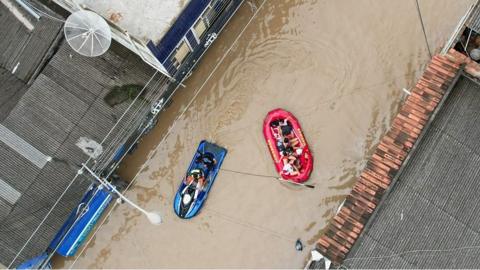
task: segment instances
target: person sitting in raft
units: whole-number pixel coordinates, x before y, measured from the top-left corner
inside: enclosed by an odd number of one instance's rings
[[[284,139],[277,140],[277,147],[280,153],[285,152],[288,147],[290,147],[289,140],[288,138],[282,138]]]
[[[280,121],[278,120],[274,120],[270,123],[270,127],[271,127],[273,132],[272,132],[274,136],[277,141],[281,141],[281,138],[279,129],[279,125]]]
[[[283,147],[279,152],[282,157],[284,157],[288,158],[294,154],[295,152],[295,150],[290,146],[285,146],[287,147]]]
[[[279,138],[285,138],[289,139],[291,145],[295,147],[296,148],[299,143],[299,139],[295,137],[295,135],[293,131],[293,127],[286,119],[282,122],[280,122],[278,132]]]
[[[286,118],[281,121],[279,121],[279,127],[278,132],[279,130],[279,134],[281,137],[285,137],[289,135],[290,135],[293,129],[292,125],[289,122]]]
[[[300,144],[299,139],[294,137],[291,133],[291,136],[283,137],[287,139],[288,139],[288,144],[295,150],[299,149],[301,147]]]
[[[283,161],[284,165],[282,171],[286,174],[291,176],[295,176],[299,174],[299,170],[295,164],[295,160],[297,160],[294,156],[290,156],[288,157],[284,157]]]
[[[273,120],[272,122],[271,120],[270,126],[275,129],[276,128],[279,126],[280,122],[279,120]]]
[[[302,166],[301,151],[303,152],[303,150],[301,149],[297,149],[294,154],[293,154],[288,158],[291,160],[293,160],[293,163],[298,170],[300,171],[300,170]]]
[[[303,151],[303,149],[299,148],[294,151],[296,152],[289,152],[287,157],[289,162],[289,163],[293,164],[298,171],[300,171],[302,167],[302,164],[304,164],[305,160],[302,155]]]
[[[277,147],[281,155],[284,156],[288,154],[288,155],[292,155],[296,153],[299,148],[301,152],[301,146],[300,148],[299,142],[297,138],[290,139],[286,137],[284,137],[283,140],[278,140],[277,143]]]
[[[277,138],[278,139],[285,136],[290,134],[292,130],[292,127],[290,123],[287,119],[284,119],[280,120],[273,120],[270,124],[271,128],[275,131],[277,129],[278,136],[277,134],[274,134]]]

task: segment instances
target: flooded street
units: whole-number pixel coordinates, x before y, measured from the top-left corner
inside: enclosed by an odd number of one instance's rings
[[[315,242],[345,196],[350,190],[372,149],[386,130],[404,94],[402,88],[410,88],[429,58],[415,0],[361,1],[267,0],[264,5],[259,1],[246,1],[202,60],[199,67],[186,82],[187,88],[178,91],[171,106],[161,115],[158,125],[143,141],[135,153],[122,164],[121,174],[129,180],[136,176],[134,185],[126,194],[146,209],[160,211],[165,221],[161,226],[150,225],[145,217],[125,204],[117,207],[78,259],[58,260],[54,267],[64,268],[84,268],[301,268]],[[298,118],[314,156],[314,169],[308,183],[317,185],[314,190],[282,183],[276,180],[221,171],[200,214],[191,220],[180,220],[173,211],[172,202],[179,184],[200,141],[206,139],[227,148],[229,152],[221,168],[251,173],[277,176],[262,133],[262,123],[267,112],[278,107],[288,110]],[[458,21],[473,1],[439,0],[419,0],[430,48],[432,52],[444,43]],[[221,59],[257,9],[258,13],[226,56]],[[307,246],[302,252],[294,250],[297,237]],[[224,61],[214,70],[219,60]]]

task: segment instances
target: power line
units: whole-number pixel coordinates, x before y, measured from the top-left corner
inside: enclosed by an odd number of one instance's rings
[[[50,253],[46,261],[49,261],[51,258],[55,253],[60,246],[63,241],[68,234],[74,227],[74,226],[82,216],[80,215],[78,215],[72,223],[73,224],[69,226],[71,227],[65,232],[63,237],[60,241]],[[153,78],[157,73],[157,71],[147,83],[144,88],[145,89],[146,87]],[[88,201],[86,204],[89,205],[92,200],[93,200],[94,196],[92,196]],[[160,81],[159,81],[151,88],[157,88],[160,83]],[[142,137],[143,132],[142,132],[136,140],[138,140],[141,135]],[[111,141],[109,145],[115,145],[114,146],[110,148],[112,148],[116,145],[111,143]],[[127,152],[129,151],[131,147],[126,151]],[[132,117],[136,118],[134,114]],[[137,97],[141,95],[141,93],[137,96]],[[113,171],[115,169],[112,169],[112,173]],[[106,177],[107,179],[109,178],[107,177]]]
[[[51,19],[62,23],[65,23],[65,20],[58,18],[55,17],[43,11],[36,7],[32,4],[27,1],[19,0],[27,6],[34,10]]]
[[[35,235],[43,224],[53,211],[63,197],[73,184],[79,175],[78,172],[73,178],[59,197],[52,206],[36,228],[10,263],[7,268],[10,268],[26,247],[32,240]],[[157,74],[159,70],[156,70],[154,74],[149,79],[146,84],[120,117],[104,138],[100,143],[102,146],[120,124],[124,118],[130,111],[133,106],[139,98],[144,92],[146,88]],[[117,133],[113,139],[112,137],[112,142],[119,142],[128,132],[131,136],[135,130],[138,129],[138,125],[130,125],[130,130],[126,129],[123,130],[123,135],[121,132]],[[142,104],[137,109],[132,115],[128,123],[132,123],[137,117],[136,116],[148,106],[149,108],[150,104],[147,100],[143,100]],[[105,160],[104,156],[107,156],[105,152],[109,153],[114,149],[119,146],[110,143],[108,148],[104,150],[104,154],[101,156],[99,161]],[[34,9],[48,17],[48,18],[63,22],[65,21],[54,17],[42,11],[37,8],[27,4],[30,7]],[[152,88],[154,89],[153,94],[160,83],[164,86],[168,85],[170,81],[167,79],[162,80],[164,81],[154,83],[156,84]],[[93,159],[90,157],[84,162],[87,164]],[[145,129],[144,129],[136,139],[137,140],[141,137]],[[140,124],[143,123],[144,119],[140,120]],[[163,93],[161,90],[160,97]],[[169,97],[173,96],[173,92]],[[124,127],[127,124],[123,124]],[[213,73],[216,69],[211,72]],[[227,4],[225,2],[224,6]],[[231,47],[227,53],[230,51]],[[169,67],[173,66],[171,64]],[[165,81],[167,84],[165,85]],[[96,166],[97,168],[100,166]]]
[[[170,85],[170,81],[166,79],[162,82],[163,91],[159,91],[159,94],[153,98],[147,97],[143,99],[143,105],[140,106],[130,119],[129,123],[124,123],[123,127],[124,129],[117,133],[116,138],[112,140],[116,143],[122,141],[127,142],[137,131],[139,133],[128,149],[124,153],[119,160],[114,163],[118,164],[122,160],[128,152],[133,146],[135,142],[139,140],[145,132],[146,132],[147,128],[142,129],[140,132],[139,129],[144,122],[145,119],[140,119],[140,121],[135,124],[133,123],[139,119],[136,116],[143,110],[145,110],[145,115],[147,115],[150,109],[151,103],[147,103],[150,99],[158,101]],[[100,158],[96,160],[95,168],[91,168],[97,171],[102,171],[106,169],[109,169],[108,166],[111,165],[118,149],[111,148],[107,150],[109,151],[104,150]],[[178,85],[169,95],[163,103],[164,105],[168,103],[178,89]],[[225,1],[219,9],[222,10],[231,2]],[[173,63],[170,63],[166,68],[166,70],[170,70],[171,67],[173,67]],[[107,174],[110,175],[115,168],[111,168],[110,172]],[[198,59],[202,57],[206,50],[204,50]],[[181,85],[185,78],[185,76],[179,84]],[[196,47],[204,45],[199,43]],[[187,73],[186,71],[187,75],[193,67],[193,65]],[[158,115],[155,115],[154,118],[158,118]],[[111,143],[108,145],[117,145],[112,143]],[[153,90],[152,95],[156,92]],[[160,84],[160,82],[156,85]]]
[[[142,98],[135,104],[136,100],[130,104],[132,105],[132,108],[134,104],[136,108],[128,111],[129,115],[122,124],[118,126],[117,130],[114,134],[114,137],[112,137],[108,144],[108,148],[104,149],[101,156],[97,158],[95,166],[93,169],[97,171],[105,169],[106,168],[101,166],[108,165],[115,155],[118,147],[122,143],[119,143],[123,140],[127,140],[144,122],[145,118],[140,116],[146,116],[150,110],[151,104],[156,100],[157,100],[162,93],[162,90],[158,91],[160,94],[156,95],[159,86],[164,87],[164,83],[169,80],[159,80],[155,82],[154,86],[150,87],[152,89],[146,97]],[[144,92],[142,90],[137,97],[141,96]],[[148,83],[145,87],[145,90],[148,85]]]
[[[15,261],[20,255],[33,238],[40,228],[42,226],[53,211],[60,201],[65,195],[80,174],[77,173],[70,182],[65,189],[60,195],[58,198],[43,218],[19,251],[15,256],[7,267],[7,268],[11,268],[11,267]],[[115,128],[131,107],[133,103],[132,101],[132,103],[122,115],[109,132],[104,138],[100,144],[103,144],[112,133],[113,129]],[[147,83],[147,85],[150,83],[153,78],[158,72],[157,70],[152,77],[151,77]],[[85,164],[88,164],[92,159],[92,157],[89,157],[85,162]],[[135,100],[139,97],[137,96]],[[146,86],[142,89],[143,92],[143,90]]]
[[[420,9],[418,0],[415,0],[416,4],[416,7],[417,11],[420,21],[425,41],[428,51],[430,58],[432,58],[432,53],[431,53],[429,44],[428,39],[427,37],[425,28],[422,16]]]
[[[179,116],[175,118],[173,123],[168,130],[160,142],[157,147],[164,144],[163,143],[170,134],[178,121],[186,112],[203,88],[213,75],[220,65],[231,51],[242,35],[264,5],[267,0],[264,0],[262,3],[249,20],[245,26],[231,45],[221,58],[204,82],[200,87]],[[97,227],[94,233],[90,237],[88,241],[84,244],[82,249],[75,258],[75,259],[70,266],[69,269],[72,269],[75,264],[84,252],[96,234],[102,227],[113,212],[116,206],[115,204],[105,216],[102,221]],[[132,180],[122,193],[125,194],[129,189],[136,181],[138,177],[143,170],[146,166],[147,162],[152,158],[154,151],[151,151],[147,159],[138,171]]]
[[[79,174],[76,174],[69,184],[59,197],[33,232],[11,262],[8,267],[9,269],[18,257],[23,251],[38,231],[66,193],[74,183]],[[155,71],[146,84],[135,98],[129,105],[125,111],[116,122],[99,145],[103,145],[117,127],[122,123],[122,119],[129,113],[131,109],[136,102],[159,71]],[[112,142],[119,142],[123,138],[125,138],[125,134],[129,133],[131,136],[138,127],[134,125],[130,125],[131,129],[130,130],[126,129],[123,130],[123,134],[120,132],[116,134],[117,136],[112,139]],[[149,108],[150,104],[146,98],[141,105],[137,109],[133,114],[128,123],[130,123],[138,117],[136,117],[142,110],[142,108]],[[104,152],[99,161],[102,159],[105,160],[104,156],[108,156],[104,153],[113,151],[117,145],[110,143],[108,147]],[[155,86],[151,87],[154,89],[153,94],[160,83],[165,87],[170,81],[164,78],[164,80],[155,83]],[[35,8],[38,11],[52,19],[56,19],[41,11]],[[135,139],[137,140],[141,137],[145,129],[139,134],[139,136]],[[88,164],[92,158],[90,156],[84,164]],[[144,122],[142,118],[140,124]],[[160,96],[164,93],[161,91]],[[169,98],[174,95],[172,93]],[[169,67],[173,66],[171,64]],[[165,81],[167,84],[165,85]],[[97,168],[100,166],[96,166]]]

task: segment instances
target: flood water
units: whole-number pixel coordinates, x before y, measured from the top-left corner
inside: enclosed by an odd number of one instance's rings
[[[341,202],[348,193],[381,135],[385,133],[404,95],[402,89],[411,87],[429,58],[414,0],[353,0],[329,1],[299,0],[295,1],[267,0],[264,5],[259,1],[246,1],[203,59],[192,77],[186,81],[187,87],[178,91],[171,106],[162,114],[158,125],[143,141],[137,150],[121,167],[122,175],[131,179],[141,170],[127,195],[148,210],[160,210],[165,222],[158,226],[151,225],[141,214],[124,204],[117,207],[75,263],[73,268],[301,268],[315,242]],[[177,188],[200,141],[205,138],[227,148],[228,153],[222,168],[258,174],[277,175],[262,134],[262,122],[267,112],[278,107],[291,111],[299,120],[314,156],[314,170],[308,183],[317,185],[315,189],[307,189],[279,182],[273,179],[237,174],[221,171],[200,214],[191,220],[181,220],[174,214],[172,204]],[[443,44],[472,1],[442,0],[419,0],[431,51]],[[217,69],[210,74],[257,8],[258,13]],[[55,260],[55,267],[72,267],[73,260]],[[302,252],[294,250],[297,237],[307,246]],[[175,120],[186,109],[185,113]]]

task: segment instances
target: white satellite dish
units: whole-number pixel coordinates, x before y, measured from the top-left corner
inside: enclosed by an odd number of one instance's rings
[[[66,39],[68,43],[75,51],[84,56],[93,57],[101,55],[107,51],[111,43],[111,34],[110,27],[102,17],[92,11],[80,10],[70,15],[65,22],[64,33]]]

